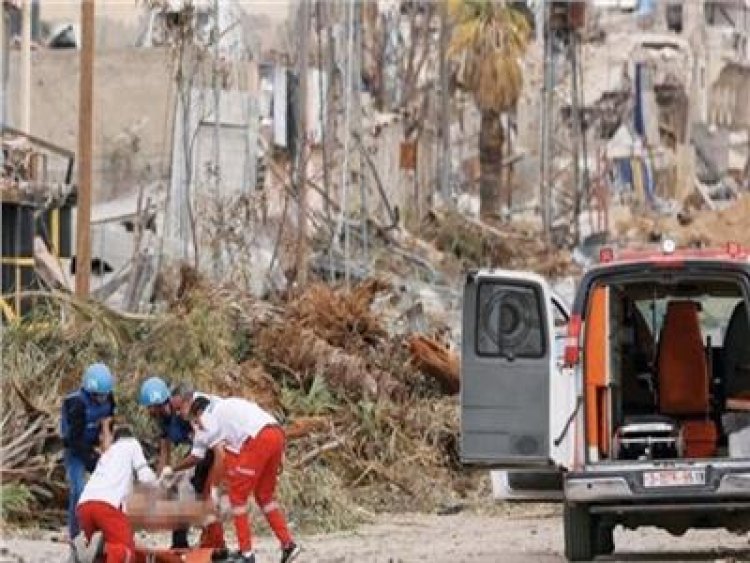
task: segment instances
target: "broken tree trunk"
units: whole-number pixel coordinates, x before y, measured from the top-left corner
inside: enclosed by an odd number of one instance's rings
[[[435,378],[440,384],[444,392],[455,395],[460,389],[460,375],[459,358],[456,354],[437,341],[423,335],[414,335],[408,339],[408,346],[415,364],[422,372]]]

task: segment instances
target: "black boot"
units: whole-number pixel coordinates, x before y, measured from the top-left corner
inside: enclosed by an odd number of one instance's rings
[[[174,530],[172,534],[172,549],[185,549],[189,548],[188,535],[188,529],[183,529],[179,530]]]
[[[289,563],[296,559],[299,554],[300,554],[301,550],[300,546],[295,543],[296,542],[292,542],[286,546],[282,548],[282,552],[281,563]]]

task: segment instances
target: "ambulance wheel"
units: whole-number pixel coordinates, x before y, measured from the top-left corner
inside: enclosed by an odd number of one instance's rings
[[[594,557],[595,539],[592,518],[588,508],[586,505],[566,503],[564,507],[564,532],[565,554],[566,558],[570,561],[589,561]]]

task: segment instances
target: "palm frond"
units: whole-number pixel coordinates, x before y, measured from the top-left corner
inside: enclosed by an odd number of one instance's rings
[[[480,110],[504,111],[515,105],[521,93],[523,82],[523,73],[520,62],[527,48],[530,37],[530,27],[524,15],[510,5],[484,0],[450,0],[451,13],[456,22],[448,49],[448,56],[459,63],[459,79],[461,86],[472,93]]]

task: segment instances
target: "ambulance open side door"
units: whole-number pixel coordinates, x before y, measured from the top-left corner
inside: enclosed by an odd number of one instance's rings
[[[567,308],[556,299],[544,278],[533,273],[503,270],[481,270],[468,273],[465,281],[462,322],[461,369],[461,429],[460,452],[462,463],[467,465],[503,468],[548,468],[556,466],[553,430],[557,417],[552,415],[551,390],[557,387],[561,366],[561,339],[567,317]]]

